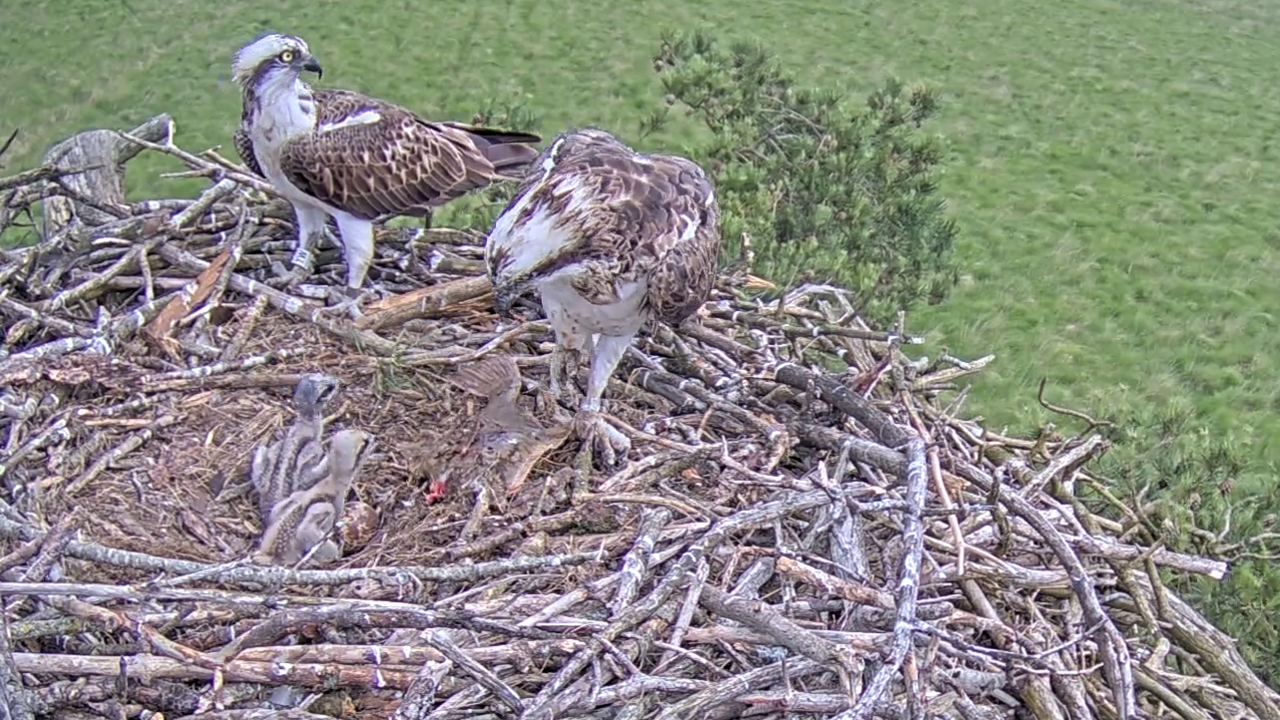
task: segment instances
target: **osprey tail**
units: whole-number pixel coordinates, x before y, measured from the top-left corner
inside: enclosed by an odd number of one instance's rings
[[[532,144],[540,142],[542,138],[535,134],[502,130],[484,127],[466,126],[465,130],[470,134],[476,146],[499,174],[517,179],[541,152]]]

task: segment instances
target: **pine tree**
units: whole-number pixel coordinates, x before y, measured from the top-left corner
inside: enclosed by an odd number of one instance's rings
[[[829,282],[856,292],[860,310],[869,321],[887,322],[892,315],[923,300],[937,304],[958,280],[952,254],[958,226],[947,216],[936,178],[944,150],[939,139],[918,131],[937,108],[931,89],[890,80],[868,97],[862,111],[849,108],[840,92],[802,89],[758,43],[736,42],[724,52],[708,34],[694,32],[666,36],[653,62],[665,88],[667,106],[642,123],[642,136],[664,125],[672,108],[680,103],[710,131],[710,141],[690,153],[713,173],[722,210],[726,256],[737,257],[743,232],[751,238],[756,261],[753,271],[783,286],[802,281]]]

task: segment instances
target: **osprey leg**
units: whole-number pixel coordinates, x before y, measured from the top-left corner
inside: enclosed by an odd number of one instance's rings
[[[603,393],[611,376],[625,354],[632,340],[631,336],[612,336],[600,334],[591,351],[591,368],[586,395],[579,409],[588,412],[599,412]]]
[[[374,257],[374,238],[372,222],[363,220],[342,212],[335,216],[340,232],[340,239],[347,268],[347,282],[344,288],[330,288],[329,299],[332,304],[328,310],[336,314],[345,315],[354,320],[363,316],[359,306],[366,296],[361,290]]]
[[[358,288],[344,287],[330,287],[327,300],[329,304],[325,311],[334,315],[345,316],[351,320],[360,320],[363,316],[363,312],[360,307],[369,297],[368,293]]]
[[[344,213],[336,216],[341,235],[347,269],[347,287],[353,290],[359,290],[363,285],[374,257],[374,235],[372,222],[360,219]]]
[[[576,380],[580,363],[584,355],[590,356],[592,352],[592,340],[590,334],[584,334],[581,329],[566,321],[563,306],[544,294],[543,299],[545,311],[555,331],[555,340],[549,364],[549,388],[552,394],[558,401],[569,402],[571,392],[576,389]]]
[[[577,419],[580,434],[586,442],[592,442],[604,455],[605,465],[615,465],[618,453],[625,454],[630,448],[631,444],[628,438],[601,417],[601,398],[609,380],[631,342],[632,336],[611,336],[602,334],[598,337],[591,352],[591,367],[586,394],[580,406]]]
[[[290,282],[295,283],[310,276],[314,268],[314,251],[319,237],[325,230],[326,213],[321,209],[305,205],[294,204],[298,238],[291,261]]]

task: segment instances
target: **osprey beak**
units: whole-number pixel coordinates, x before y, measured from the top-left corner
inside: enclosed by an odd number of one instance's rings
[[[495,289],[493,299],[493,307],[495,311],[500,317],[510,319],[512,316],[511,311],[515,301],[518,297],[518,293],[513,293],[505,288],[501,290]]]
[[[300,66],[301,70],[308,71],[316,73],[318,78],[322,78],[323,72],[322,68],[317,59],[313,56],[309,54],[302,58]]]
[[[506,319],[515,319],[512,309],[515,303],[528,289],[531,284],[528,280],[521,282],[508,282],[501,287],[493,289],[493,308],[498,315]]]

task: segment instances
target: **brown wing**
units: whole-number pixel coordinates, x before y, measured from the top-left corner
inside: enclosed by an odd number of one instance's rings
[[[491,355],[481,360],[467,365],[456,372],[452,381],[463,389],[476,395],[488,398],[507,397],[513,401],[518,392],[521,380],[519,369],[514,360],[509,356]]]
[[[408,114],[421,122],[462,132],[497,170],[518,170],[527,166],[540,152],[531,145],[541,142],[541,137],[535,134],[511,131],[450,121],[429,122],[406,108],[350,91],[330,88],[312,90],[318,106],[318,124],[335,123],[368,110]]]
[[[572,263],[578,266],[576,289],[595,304],[616,300],[615,283],[649,274],[649,302],[655,314],[664,321],[678,323],[706,299],[713,281],[720,244],[718,211],[710,178],[695,162],[675,156],[638,154],[605,132],[581,129],[561,136],[533,162],[533,167],[496,223],[487,252],[491,275],[498,282],[518,282],[551,273]],[[566,240],[554,253],[524,232],[533,219],[550,215]],[[528,252],[545,252],[539,259],[523,257]],[[515,275],[510,268],[526,268]]]
[[[317,124],[335,123],[365,110],[381,110],[386,103],[381,103],[361,94],[346,90],[331,88],[312,88],[311,92],[317,107]]]
[[[494,155],[509,172],[516,143],[538,142],[539,136],[480,128],[478,133],[454,124],[428,122],[401,107],[344,91],[315,91],[319,113],[316,133],[290,141],[282,148],[281,168],[292,183],[323,202],[369,220],[384,214],[424,216],[433,208],[504,177],[488,155]],[[346,119],[375,111],[378,121],[324,129]],[[532,147],[523,151],[529,160],[537,153]],[[507,144],[503,152],[486,152]]]
[[[677,325],[697,310],[708,298],[716,276],[722,239],[719,224],[719,210],[711,180],[699,166],[688,160],[677,157],[651,156],[652,161],[669,169],[662,175],[666,180],[660,186],[670,224],[673,220],[678,231],[662,230],[671,226],[656,223],[652,234],[643,231],[639,254],[652,259],[647,300],[655,317],[672,325]]]

